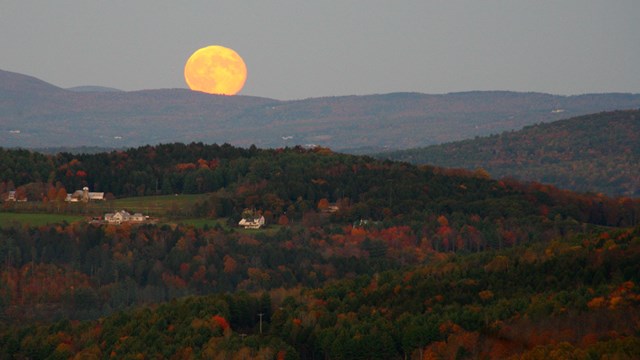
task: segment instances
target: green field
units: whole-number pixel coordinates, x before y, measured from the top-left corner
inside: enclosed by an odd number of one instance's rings
[[[177,223],[202,228],[206,226],[212,228],[218,225],[227,230],[233,230],[248,234],[265,233],[271,235],[279,232],[280,226],[273,224],[261,229],[245,229],[235,226],[228,226],[226,218],[213,219],[189,217],[194,203],[206,198],[209,194],[198,194],[194,195],[176,195],[133,197],[118,199],[111,201],[105,201],[85,203],[70,203],[62,205],[58,214],[46,213],[32,213],[36,211],[52,211],[53,207],[45,208],[45,204],[34,202],[12,204],[14,212],[0,212],[0,226],[16,222],[36,226],[57,223],[64,221],[69,223],[81,220],[85,220],[93,216],[102,218],[104,213],[125,210],[132,214],[139,212],[159,219],[158,223],[162,224],[169,223]]]
[[[11,203],[9,209],[19,212],[53,212],[71,214],[81,214],[91,216],[98,216],[102,217],[105,213],[123,210],[133,213],[139,212],[149,216],[160,217],[177,218],[188,216],[195,202],[206,198],[208,194],[171,195],[132,197],[117,199],[110,201],[97,201],[86,203],[81,202],[60,204],[54,203],[45,204],[40,202]]]
[[[107,205],[113,210],[126,210],[131,213],[139,212],[146,215],[161,216],[180,216],[186,211],[190,210],[195,202],[206,198],[207,194],[192,194],[188,195],[171,195],[155,196],[133,197],[117,199]]]
[[[105,213],[123,210],[133,214],[138,212],[160,219],[160,223],[175,222],[202,228],[206,225],[213,228],[217,224],[228,230],[226,219],[190,218],[191,210],[196,202],[205,199],[209,194],[189,195],[173,195],[132,197],[117,199],[110,201],[99,201],[87,203],[65,203],[60,205],[54,204],[45,204],[41,202],[12,203],[7,212],[0,213],[0,226],[15,222],[37,226],[65,221],[70,222],[81,220],[91,217],[98,217],[102,218]]]
[[[55,214],[44,214],[22,213],[14,213],[0,212],[0,227],[14,223],[28,224],[32,226],[38,226],[50,224],[60,223],[64,221],[68,223],[84,220],[86,217],[73,215]]]
[[[213,227],[219,224],[223,229],[228,229],[227,220],[226,218],[215,219],[199,218],[190,218],[186,219],[181,219],[176,223],[187,225],[191,225],[198,228],[202,228],[206,226]]]

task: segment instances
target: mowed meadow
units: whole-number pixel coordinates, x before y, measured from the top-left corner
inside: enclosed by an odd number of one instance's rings
[[[145,196],[97,201],[85,202],[25,202],[5,203],[3,209],[12,213],[5,212],[0,214],[8,220],[15,220],[26,223],[32,218],[35,222],[30,225],[37,225],[48,219],[55,220],[77,221],[81,219],[102,218],[105,213],[124,210],[130,213],[139,213],[164,219],[188,218],[194,203],[205,198],[207,194],[175,194],[171,195]]]
[[[274,234],[281,226],[277,224],[268,224],[260,231],[249,229],[239,228],[235,222],[229,222],[229,218],[195,217],[193,213],[194,204],[201,202],[214,194],[175,194],[173,195],[165,195],[134,197],[84,203],[79,202],[59,204],[33,203],[11,203],[5,204],[4,211],[0,212],[0,227],[18,224],[29,226],[49,225],[58,223],[89,222],[99,222],[103,220],[106,213],[124,210],[130,213],[140,213],[150,217],[149,222],[156,224],[174,224],[190,225],[197,228],[210,227],[219,227],[229,230],[247,233],[259,233]]]
[[[10,226],[14,224],[19,224],[29,226],[38,226],[50,224],[54,224],[64,222],[68,223],[85,220],[85,217],[73,215],[41,213],[28,213],[0,212],[0,227],[5,226]]]
[[[5,203],[3,209],[20,213],[48,213],[51,215],[56,213],[79,214],[86,216],[98,217],[108,212],[124,210],[131,213],[137,212],[152,216],[174,218],[188,216],[192,208],[194,203],[205,198],[207,194],[201,194],[181,195],[176,194],[172,195],[142,196],[107,200],[90,201],[86,203],[82,202],[56,202],[52,203],[34,202],[27,202]]]

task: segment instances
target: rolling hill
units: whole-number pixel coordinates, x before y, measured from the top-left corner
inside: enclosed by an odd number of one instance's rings
[[[490,179],[480,173],[423,166],[332,152],[326,148],[246,149],[231,146],[175,143],[94,154],[41,154],[22,149],[0,149],[0,187],[30,194],[28,202],[2,202],[0,225],[0,358],[30,359],[141,358],[164,359],[503,359],[639,358],[640,343],[640,199],[617,199],[591,194],[578,194],[542,185]],[[140,223],[104,224],[92,221],[91,203],[65,203],[66,191],[85,186],[123,196],[163,193],[167,196],[140,196],[106,201],[104,206],[172,216],[171,223]],[[267,220],[267,228],[240,229],[239,220],[259,214]],[[19,210],[44,212],[26,215]]]
[[[596,94],[573,96],[560,96],[538,93],[521,93],[498,91],[456,93],[438,95],[411,93],[397,93],[378,95],[333,97],[286,101],[247,96],[215,96],[182,89],[167,89],[126,92],[80,91],[66,90],[29,76],[0,70],[0,147],[57,147],[92,146],[118,148],[172,142],[228,143],[239,146],[278,147],[300,144],[315,144],[343,151],[355,151],[359,149],[403,149],[442,143],[518,129],[531,124],[602,111],[640,107],[640,94]]]
[[[572,118],[551,123],[528,126],[519,131],[428,147],[388,153],[379,155],[386,158],[406,161],[418,164],[431,164],[439,166],[473,169],[482,168],[488,171],[493,177],[509,177],[552,184],[559,187],[572,190],[602,192],[610,195],[636,197],[640,196],[640,110],[601,113]]]

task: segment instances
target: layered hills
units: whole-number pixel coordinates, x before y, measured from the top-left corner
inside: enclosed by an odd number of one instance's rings
[[[593,194],[579,194],[540,184],[487,178],[483,172],[445,169],[337,153],[325,148],[259,149],[197,143],[174,143],[93,154],[42,154],[22,149],[0,149],[0,193],[13,188],[30,200],[2,202],[2,211],[12,211],[16,222],[0,220],[0,353],[9,358],[54,358],[283,359],[568,358],[638,358],[640,351],[640,199],[616,199]],[[158,222],[107,224],[91,220],[124,200],[137,201],[147,214],[161,198],[165,208]],[[84,187],[111,193],[104,202],[65,202],[66,193]],[[80,215],[74,220],[29,226],[30,215]],[[240,219],[265,217],[267,228],[245,229],[238,226]]]
[[[640,104],[640,94],[594,94],[574,96],[560,96],[538,93],[521,93],[497,91],[456,93],[437,95],[414,93],[398,93],[378,95],[333,97],[286,101],[247,96],[217,96],[180,89],[149,90],[128,92],[120,91],[78,91],[66,90],[29,76],[0,70],[0,145],[7,147],[54,147],[93,146],[117,148],[161,143],[201,141],[207,143],[227,143],[240,146],[276,147],[311,144],[329,147],[336,150],[351,151],[358,149],[402,149],[436,144],[502,132],[541,122],[549,122],[572,116],[610,110],[637,108]]]
[[[577,117],[546,124],[536,124],[514,132],[506,132],[499,135],[383,154],[383,157],[420,164],[431,164],[439,166],[472,169],[483,168],[495,177],[514,177],[519,179],[553,184],[559,187],[580,191],[602,192],[611,195],[636,197],[640,196],[640,110],[630,110],[601,113]]]

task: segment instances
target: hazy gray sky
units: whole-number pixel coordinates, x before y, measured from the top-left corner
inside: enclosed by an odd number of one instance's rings
[[[546,92],[556,94],[578,94],[596,92],[640,92],[640,0],[383,0],[306,1],[302,0],[211,1],[117,0],[112,1],[60,0],[53,1],[3,0],[0,4],[0,69],[31,75],[59,86],[98,85],[130,90],[184,87],[183,66],[189,55],[200,47],[217,44],[233,48],[244,58],[248,69],[248,79],[241,94],[284,99],[407,91],[434,93],[475,90],[505,90]]]

